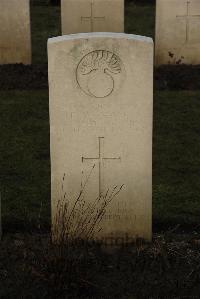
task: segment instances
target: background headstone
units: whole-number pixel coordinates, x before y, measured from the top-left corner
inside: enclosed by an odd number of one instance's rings
[[[155,61],[156,65],[167,64],[178,64],[182,63],[187,64],[200,64],[200,0],[157,0],[156,11],[156,34],[155,57]]]
[[[124,0],[61,0],[62,22],[62,35],[69,34],[87,32],[124,32]]]
[[[0,64],[14,64],[16,63],[31,64],[31,44],[30,21],[30,5],[29,0],[0,0]]]
[[[73,201],[80,190],[81,183],[90,177],[86,187],[85,200],[92,203],[100,194],[104,194],[115,186],[124,185],[120,193],[111,203],[103,219],[100,235],[102,238],[112,236],[124,238],[126,233],[130,237],[141,237],[151,240],[152,196],[152,118],[153,96],[153,44],[152,39],[138,36],[113,33],[91,33],[89,34],[79,34],[49,39],[48,43],[50,104],[51,152],[52,190],[52,215],[54,219],[61,192],[63,175],[65,174],[65,188],[68,198]]]

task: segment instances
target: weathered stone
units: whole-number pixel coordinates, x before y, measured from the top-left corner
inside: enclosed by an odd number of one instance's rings
[[[88,34],[78,34],[49,39],[48,45],[49,67],[50,109],[51,144],[52,197],[52,215],[54,220],[57,211],[58,203],[62,195],[62,179],[65,173],[64,186],[68,200],[74,203],[80,190],[81,182],[83,186],[87,180],[84,192],[84,198],[86,202],[92,204],[96,198],[101,198],[109,189],[109,195],[116,186],[124,185],[119,194],[111,201],[101,222],[102,230],[96,236],[107,242],[112,242],[112,238],[120,238],[119,242],[130,242],[130,238],[140,237],[151,240],[152,196],[152,118],[153,96],[153,41],[149,38],[132,35],[109,33],[93,33]]]
[[[30,22],[30,5],[29,0],[0,0],[0,64],[14,64],[16,63],[31,64],[31,45]]]
[[[157,0],[156,15],[156,34],[155,61],[156,65],[167,64],[200,64],[200,0]]]
[[[69,34],[87,32],[124,32],[124,0],[61,0],[62,22],[62,35]]]

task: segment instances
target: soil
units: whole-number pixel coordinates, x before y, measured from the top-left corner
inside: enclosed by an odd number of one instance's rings
[[[199,90],[200,88],[200,65],[195,66],[181,65],[164,65],[157,68],[155,68],[154,79],[155,88],[159,90]]]
[[[143,298],[200,298],[200,235],[194,232],[191,234],[178,234],[169,232],[165,234],[158,234],[154,235],[152,244],[144,244],[140,239],[136,243],[120,249],[110,250],[107,248],[99,246],[89,246],[79,251],[69,248],[53,247],[49,242],[49,238],[48,234],[20,234],[18,233],[5,235],[0,245],[0,298],[36,298],[40,299],[45,298],[51,299],[68,298]]]
[[[49,88],[48,87],[48,69],[47,65],[28,65],[26,66],[22,64],[17,64],[15,65],[1,65],[0,68],[0,90],[12,90],[16,89],[21,90],[45,89]]]
[[[17,64],[15,65],[4,65],[0,66],[0,90],[12,90],[16,89],[21,90],[46,89],[48,89],[48,69],[47,64],[26,66],[21,64]],[[168,64],[167,66],[162,66],[155,68],[154,79],[154,85],[155,89],[160,90],[200,90],[200,65],[196,66],[177,65],[173,66]]]
[[[200,298],[200,237],[199,226],[184,227],[177,226],[170,230],[170,226],[173,227],[172,223],[167,227],[154,222],[154,238],[152,244],[145,244],[140,240],[135,244],[118,249],[114,252],[98,246],[89,247],[73,252],[68,247],[60,256],[60,248],[53,248],[49,241],[48,233],[37,233],[29,234],[24,231],[20,233],[13,232],[7,228],[7,232],[0,243],[0,299],[15,298],[49,298],[121,298],[139,299],[146,298],[191,298],[196,299]],[[0,90],[33,90],[48,89],[48,72],[46,64],[26,66],[20,65],[8,65],[0,66]],[[155,68],[154,83],[155,89],[162,90],[200,90],[200,66],[192,66],[180,65],[172,66],[168,65]]]
[[[51,5],[56,6],[60,5],[61,0],[31,0],[31,4],[34,5]],[[150,4],[155,5],[155,1],[157,0],[124,0],[127,2],[125,3],[129,3],[133,2],[134,4],[141,5],[145,5]]]

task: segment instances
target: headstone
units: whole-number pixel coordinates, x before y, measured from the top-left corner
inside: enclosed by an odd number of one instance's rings
[[[51,168],[52,178],[51,186],[52,190],[52,218],[56,219],[58,203],[61,197],[63,186],[62,178],[65,174],[64,184],[68,199],[74,201],[80,189],[81,183],[88,180],[84,197],[85,201],[93,203],[95,199],[118,186],[124,185],[122,189],[109,205],[102,220],[102,229],[98,235],[102,239],[111,237],[118,238],[123,238],[124,243],[126,237],[131,238],[141,237],[147,240],[151,240],[152,198],[152,118],[153,96],[153,44],[152,39],[134,35],[111,33],[82,33],[49,39],[48,46],[49,79],[50,103]]]
[[[30,22],[30,5],[29,0],[0,0],[0,64],[14,64],[16,63],[31,64],[31,45]]]
[[[156,65],[167,64],[200,64],[200,0],[157,0],[156,15],[156,36],[155,59]]]
[[[77,33],[88,32],[124,32],[124,0],[61,0],[62,22],[62,35]]]
[[[1,195],[1,191],[0,194],[0,242],[2,238],[2,212],[1,208],[2,202]]]

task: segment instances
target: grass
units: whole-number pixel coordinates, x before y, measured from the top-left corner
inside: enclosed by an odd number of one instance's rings
[[[49,149],[49,132],[48,109],[48,95],[47,91],[38,92],[36,91],[13,91],[11,92],[0,92],[0,111],[1,137],[0,150],[1,154],[0,161],[0,180],[2,199],[4,224],[7,228],[14,223],[14,229],[19,222],[25,226],[32,224],[32,219],[35,223],[42,204],[42,213],[41,217],[44,219],[48,218],[50,210],[50,172]]]
[[[3,219],[5,228],[30,227],[38,225],[38,215],[41,214],[42,226],[50,222],[50,172],[48,95],[48,91],[12,91],[8,92],[0,91],[0,125],[1,129],[0,158],[0,177],[3,206]],[[199,175],[200,161],[200,142],[198,134],[200,125],[200,92],[196,91],[164,91],[155,93],[154,106],[154,154],[153,177],[153,209],[154,221],[164,224],[188,224],[197,223],[200,212],[200,179]]]
[[[134,247],[128,248],[117,254],[111,254],[89,249],[86,256],[81,253],[82,258],[76,272],[68,269],[68,260],[52,255],[48,237],[45,231],[44,235],[33,234],[29,235],[19,233],[5,234],[0,247],[0,298],[29,298],[31,293],[31,298],[62,298],[59,292],[67,293],[67,298],[76,293],[79,299],[85,293],[95,295],[99,294],[99,298],[156,298],[163,295],[164,288],[166,297],[198,295],[199,291],[197,282],[199,278],[199,251],[195,242],[194,236],[189,235],[187,241],[185,235],[176,238],[167,231],[166,238],[159,235],[155,236],[153,243],[148,245],[138,244]],[[0,190],[2,199],[3,225],[4,231],[24,230],[50,226],[50,174],[49,129],[48,90],[22,90],[6,91],[0,90],[0,125],[1,131],[0,154]],[[200,206],[200,141],[199,137],[200,117],[200,90],[198,91],[156,91],[154,97],[154,138],[153,161],[153,217],[155,226],[173,227],[178,224],[194,225],[195,228],[199,224]],[[34,5],[31,9],[32,22],[33,64],[43,64],[47,62],[46,47],[46,41],[48,37],[60,35],[60,9],[56,7]],[[154,6],[129,4],[126,8],[125,28],[126,32],[154,37]]]
[[[159,222],[186,223],[199,222],[200,208],[200,178],[199,174],[200,164],[200,144],[199,133],[200,121],[199,117],[200,107],[200,92],[191,91],[189,92],[184,91],[174,92],[156,92],[154,102],[154,161],[153,170],[154,174],[153,191],[154,216]]]
[[[41,5],[41,6],[32,5],[31,9],[32,29],[32,42],[33,62],[34,64],[47,62],[47,52],[46,47],[47,39],[51,37],[57,36],[61,34],[60,7],[50,6]],[[154,37],[155,15],[155,6],[151,5],[145,5],[139,6],[132,3],[127,5],[126,4],[125,19],[125,32],[128,33],[147,36]]]
[[[53,37],[61,35],[60,7],[50,6],[32,6],[31,9],[32,41],[32,46],[33,64],[47,63],[47,39]]]
[[[38,226],[39,222],[38,218],[42,218],[42,225],[50,224],[50,171],[48,94],[47,90],[40,91],[35,90],[29,91],[16,90],[14,91],[0,91],[0,125],[1,129],[0,158],[0,187],[3,204],[3,222],[6,229],[26,228],[33,225]],[[200,160],[200,143],[198,132],[200,125],[200,91],[160,91],[155,93],[154,104],[154,143],[153,184],[153,211],[154,221],[165,225],[183,223],[189,224],[197,223],[200,212],[200,180],[199,176]],[[48,37],[60,35],[60,7],[55,7],[33,5],[31,9],[33,50],[33,64],[47,63],[46,48],[46,41]],[[125,31],[154,37],[154,23],[155,7],[151,5],[136,6],[132,3],[126,6]]]
[[[16,234],[7,234],[2,241],[0,248],[0,283],[4,287],[0,287],[0,298],[5,299],[9,298],[56,299],[76,299],[96,299],[114,299],[118,298],[122,299],[169,298],[199,298],[199,280],[200,256],[199,249],[189,236],[184,236],[174,239],[174,236],[160,235],[155,238],[151,244],[145,245],[140,241],[134,246],[127,246],[118,251],[109,255],[98,246],[87,246],[80,244],[73,246],[66,246],[62,247],[52,244],[47,235],[27,234]]]
[[[131,34],[141,35],[145,36],[154,37],[155,19],[155,6],[151,5],[149,5],[139,6],[132,3],[126,6],[125,17],[125,32]]]

